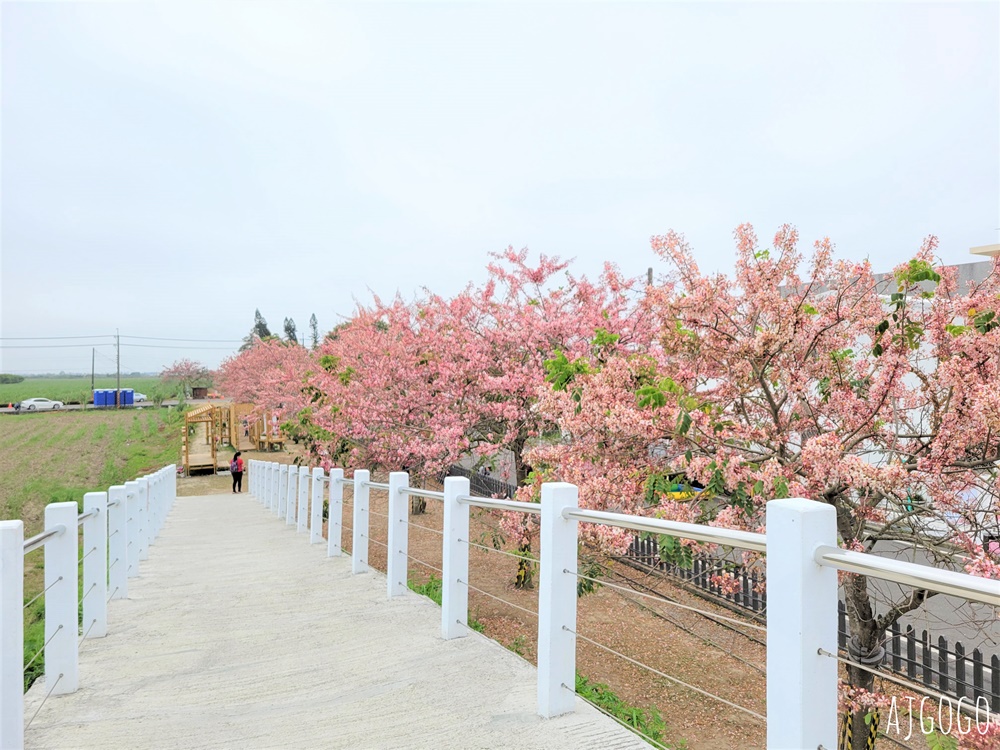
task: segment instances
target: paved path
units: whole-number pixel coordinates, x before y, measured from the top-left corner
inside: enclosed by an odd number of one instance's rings
[[[312,545],[246,494],[179,498],[138,577],[130,580],[129,599],[110,603],[108,637],[84,642],[80,657],[80,690],[73,695],[49,698],[26,732],[26,748],[132,749],[157,748],[548,748],[650,748],[643,741],[577,698],[577,713],[547,720],[535,716],[535,668],[501,646],[477,634],[446,642],[439,637],[440,609],[430,601],[413,593],[388,601],[382,574],[351,575],[349,558],[326,558],[324,545]],[[31,718],[46,692],[40,680],[26,696],[25,718]]]

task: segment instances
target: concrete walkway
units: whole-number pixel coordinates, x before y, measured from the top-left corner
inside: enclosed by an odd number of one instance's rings
[[[388,602],[383,574],[350,575],[350,558],[326,558],[324,545],[311,545],[246,494],[179,498],[138,577],[130,580],[129,599],[110,603],[108,637],[84,642],[80,656],[80,690],[73,695],[49,698],[26,732],[26,747],[35,748],[188,748],[591,748],[595,750],[650,748],[631,733],[577,698],[577,713],[547,720],[535,716],[535,668],[498,644],[477,634],[448,642],[439,638],[440,609],[426,598],[411,593]],[[46,694],[41,680],[26,695],[25,717],[30,720]]]

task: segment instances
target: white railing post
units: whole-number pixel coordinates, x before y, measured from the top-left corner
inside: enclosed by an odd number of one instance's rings
[[[149,478],[145,476],[138,479],[138,517],[139,523],[136,541],[138,545],[138,560],[143,561],[148,559],[149,525],[150,525],[149,510]]]
[[[819,565],[814,558],[815,550],[822,545],[837,546],[836,515],[833,506],[803,499],[785,499],[768,502],[766,507],[767,551],[766,563],[768,623],[767,632],[767,746],[769,750],[796,750],[818,747],[834,748],[837,741],[837,660],[817,653],[820,648],[834,655],[838,651],[837,628],[838,577],[836,569]]]
[[[288,480],[288,464],[280,464],[278,469],[279,473],[279,477],[276,495],[277,495],[274,510],[279,519],[284,517],[285,513],[286,500]]]
[[[108,495],[104,492],[93,492],[84,494],[83,512],[96,511],[96,515],[83,520],[83,618],[82,627],[86,638],[97,638],[107,636],[107,603],[108,557],[107,550],[108,516],[107,509]]]
[[[263,475],[261,493],[259,499],[266,509],[271,509],[272,491],[274,472],[274,467],[272,462],[263,462]]]
[[[24,644],[23,623],[24,539],[23,524],[21,520],[0,521],[0,748],[13,748],[19,750],[24,747]]]
[[[285,519],[286,525],[292,525],[295,521],[298,475],[297,467],[290,465],[287,471],[287,485],[285,511]]]
[[[359,469],[354,472],[353,499],[352,557],[352,573],[356,574],[368,572],[369,528],[369,505],[370,489],[368,485],[370,474],[368,470]]]
[[[149,476],[149,536],[148,547],[154,544],[159,532],[160,518],[160,472],[158,471]]]
[[[255,486],[255,480],[256,478],[254,470],[254,460],[251,459],[246,462],[246,473],[245,478],[247,481],[247,489],[249,494],[256,497]]]
[[[461,495],[470,495],[470,479],[463,477],[448,477],[444,479],[442,574],[442,636],[445,640],[466,636],[468,632],[467,620],[468,616],[469,521],[469,506],[456,500]]]
[[[387,598],[403,595],[408,589],[408,510],[410,502],[409,496],[400,490],[409,486],[407,472],[391,472],[389,477],[388,504],[387,559]]]
[[[123,484],[109,487],[108,528],[108,587],[111,591],[110,599],[125,599],[128,593],[127,580],[127,552],[128,530],[127,525],[128,513],[126,497],[126,488]]]
[[[46,593],[44,625],[46,644],[44,648],[45,682],[48,691],[55,695],[74,693],[78,686],[78,611],[79,605],[78,582],[78,505],[74,502],[47,504],[44,515],[46,531],[62,525],[64,530],[46,542],[44,548],[44,578]]]
[[[126,545],[127,551],[125,560],[127,577],[134,577],[138,575],[139,545],[138,533],[139,529],[139,484],[137,480],[126,481],[126,502],[127,524]]]
[[[342,556],[342,528],[343,506],[343,469],[336,468],[330,470],[327,533],[328,544],[327,557]]]
[[[312,472],[311,506],[310,523],[310,544],[317,544],[323,541],[322,531],[323,517],[324,489],[324,474],[323,469],[319,467],[315,467]]]
[[[173,464],[168,467],[169,473],[169,500],[168,509],[172,509],[177,497],[177,468],[176,464]]]
[[[299,467],[298,476],[298,504],[296,520],[296,530],[298,534],[308,530],[309,512],[308,508],[310,492],[310,470],[308,466],[303,465]]]
[[[578,488],[569,483],[543,483],[541,492],[540,571],[538,633],[538,712],[544,719],[575,711],[575,689],[576,632],[577,610],[577,521],[563,518],[563,509],[578,507]]]
[[[269,462],[270,466],[270,476],[266,506],[272,513],[276,512],[277,504],[278,489],[280,480],[280,466],[275,462]]]

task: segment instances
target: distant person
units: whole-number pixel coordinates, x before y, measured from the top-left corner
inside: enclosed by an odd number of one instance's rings
[[[230,469],[233,481],[233,494],[242,492],[242,482],[244,467],[244,462],[241,456],[241,452],[237,451],[234,456],[231,462]]]

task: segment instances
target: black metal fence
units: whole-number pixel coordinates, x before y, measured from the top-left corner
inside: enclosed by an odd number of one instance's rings
[[[703,591],[716,599],[727,602],[755,614],[763,614],[766,610],[766,592],[763,585],[763,576],[753,571],[748,571],[738,564],[732,563],[728,564],[716,557],[704,555],[694,555],[690,567],[680,566],[660,559],[657,539],[649,538],[644,539],[636,535],[625,556],[647,567],[666,574],[685,582]],[[732,593],[726,592],[713,582],[713,578],[721,573],[724,567],[736,578],[739,584],[736,591]]]
[[[936,644],[925,629],[918,638],[913,626],[908,625],[903,630],[897,621],[891,627],[889,635],[884,645],[886,653],[883,663],[892,672],[957,699],[965,698],[967,703],[986,702],[992,712],[1000,712],[1000,655],[984,655],[978,648],[969,655],[965,646],[957,640],[951,649],[946,638],[939,635]],[[846,650],[848,637],[848,619],[844,602],[838,602],[839,647]]]
[[[470,490],[472,494],[481,496],[490,497],[498,495],[509,499],[513,498],[517,488],[491,476],[478,473],[457,465],[452,465],[445,476],[455,476],[466,477],[470,479]]]
[[[969,654],[966,647],[958,640],[952,647],[942,635],[935,643],[925,629],[919,637],[911,626],[901,627],[898,622],[893,624],[885,644],[886,653],[882,666],[891,672],[958,700],[965,697],[967,704],[985,700],[992,712],[1000,712],[1000,656],[985,655],[977,648]],[[758,615],[766,612],[765,580],[762,573],[747,570],[738,563],[704,555],[695,555],[689,567],[682,567],[660,559],[657,540],[636,535],[624,557],[628,560],[691,585],[710,598]],[[844,602],[838,602],[838,631],[840,649],[846,650],[849,634],[846,608]],[[735,592],[725,592],[711,580],[725,569],[740,582]]]

